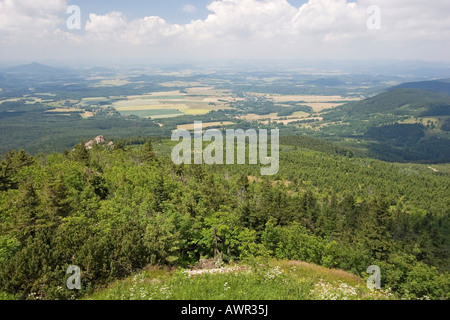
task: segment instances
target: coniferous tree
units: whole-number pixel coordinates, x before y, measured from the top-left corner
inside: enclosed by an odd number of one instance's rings
[[[14,175],[22,168],[26,166],[30,166],[34,163],[34,159],[28,154],[23,150],[19,151],[11,151],[7,153],[4,157],[5,158],[0,164],[0,191],[4,191],[8,190],[12,188],[14,189],[18,187],[17,181],[14,181]]]
[[[61,174],[59,174],[54,180],[49,182],[46,188],[46,200],[47,204],[46,207],[49,212],[51,217],[65,217],[69,215],[72,210],[71,201],[69,198],[69,191]]]
[[[90,156],[88,151],[85,146],[84,142],[80,142],[82,143],[76,145],[73,150],[71,154],[72,159],[75,161],[85,164],[86,166],[89,165],[90,160]]]
[[[40,200],[38,196],[34,185],[32,181],[28,181],[21,185],[19,189],[19,193],[16,205],[16,219],[14,229],[18,239],[23,243],[27,238],[35,236],[37,228],[39,216],[39,210]]]
[[[141,163],[142,162],[150,162],[154,160],[155,158],[155,154],[154,152],[152,143],[150,139],[148,139],[145,143],[141,149],[140,156]]]

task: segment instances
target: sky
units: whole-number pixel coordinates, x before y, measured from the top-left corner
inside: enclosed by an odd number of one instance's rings
[[[353,59],[369,61],[375,59],[417,60],[450,62],[450,0],[442,0],[260,0],[165,0],[161,1],[123,0],[0,0],[0,60],[37,60],[52,59],[62,61],[90,60],[105,61],[141,61],[162,59],[177,61],[227,60],[234,59],[246,60],[271,59]],[[79,19],[74,11],[67,12],[67,8],[74,5],[80,9]],[[79,28],[73,28],[79,20]]]

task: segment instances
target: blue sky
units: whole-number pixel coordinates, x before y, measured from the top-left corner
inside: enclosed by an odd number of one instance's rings
[[[129,20],[141,18],[145,16],[158,16],[173,24],[184,24],[188,23],[192,20],[205,19],[211,12],[207,9],[207,5],[213,1],[209,0],[151,0],[147,1],[137,0],[70,0],[69,4],[78,5],[81,9],[83,17],[83,21],[87,21],[89,13],[106,14],[112,11],[121,11]],[[288,2],[297,7],[307,2],[307,0],[289,0]],[[187,12],[182,9],[185,5],[190,5],[196,8],[195,12]]]
[[[106,14],[112,11],[121,11],[129,20],[141,18],[145,16],[159,16],[171,23],[176,23],[181,24],[187,23],[193,19],[198,19],[205,18],[208,13],[206,7],[210,0],[194,0],[190,1],[180,0],[166,0],[158,1],[152,0],[148,1],[136,0],[71,0],[70,4],[78,5],[81,8],[83,16],[83,20],[86,20],[89,13]],[[196,13],[191,13],[183,11],[183,5],[193,5],[196,9]]]

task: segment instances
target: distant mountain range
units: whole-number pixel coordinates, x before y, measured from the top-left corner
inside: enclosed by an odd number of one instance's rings
[[[9,68],[3,70],[4,73],[9,74],[32,75],[56,74],[62,74],[67,73],[67,71],[63,69],[56,68],[38,63],[34,62],[30,64],[16,66]]]

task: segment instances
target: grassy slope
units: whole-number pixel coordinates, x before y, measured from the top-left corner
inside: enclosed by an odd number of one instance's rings
[[[99,300],[356,300],[393,299],[394,295],[383,291],[372,291],[367,288],[364,280],[354,275],[341,270],[327,269],[319,266],[297,261],[280,261],[272,260],[264,264],[252,263],[253,267],[246,265],[236,265],[228,272],[219,272],[213,273],[202,271],[198,274],[190,274],[189,270],[172,270],[152,267],[122,281],[118,281],[86,297],[86,299]],[[230,267],[222,269],[226,270]]]

